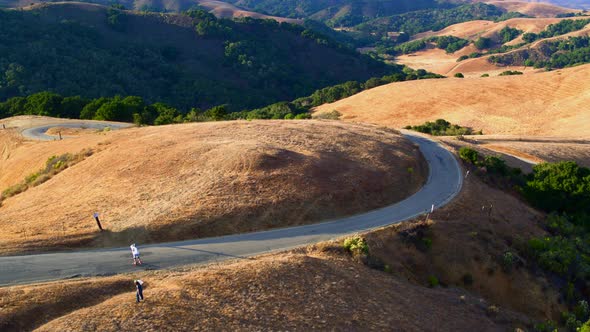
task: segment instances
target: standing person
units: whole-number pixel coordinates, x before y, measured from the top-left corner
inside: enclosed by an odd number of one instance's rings
[[[141,260],[140,259],[139,251],[135,244],[131,244],[130,247],[132,253],[133,261],[133,265],[142,264]]]
[[[134,283],[136,287],[136,302],[138,303],[141,301],[139,300],[144,300],[143,293],[143,281],[138,279],[139,280],[135,280]]]

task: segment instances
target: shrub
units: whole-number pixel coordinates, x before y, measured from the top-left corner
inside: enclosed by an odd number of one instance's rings
[[[513,71],[507,70],[509,71],[505,71],[499,74],[499,76],[508,76],[519,75],[523,75],[523,73],[519,71]]]
[[[479,154],[477,151],[467,147],[461,147],[459,151],[459,155],[461,159],[475,165],[478,162],[479,158]]]
[[[554,322],[550,320],[547,320],[549,321],[539,323],[534,325],[534,331],[537,332],[552,332],[557,331],[558,327],[558,325]]]
[[[590,206],[590,169],[578,166],[576,162],[562,162],[558,163],[545,163],[534,166],[532,174],[523,189],[524,196],[535,206],[549,212],[554,211],[572,213],[579,213],[579,211],[587,211],[588,206]]]
[[[431,249],[432,245],[432,240],[430,238],[426,237],[425,237],[421,239],[422,243],[422,244],[425,249],[426,250],[427,250]]]
[[[503,254],[501,262],[502,267],[505,272],[509,272],[512,270],[513,266],[516,261],[516,257],[512,252],[508,251]]]
[[[464,75],[461,73],[457,73],[453,75],[455,76],[453,77],[460,78],[464,78]]]
[[[430,275],[428,278],[428,284],[430,288],[433,288],[439,285],[439,281],[437,277],[433,275]]]
[[[460,62],[465,60],[469,58],[467,55],[464,55],[460,57],[457,59],[457,62]]]
[[[306,119],[310,119],[312,118],[311,114],[307,113],[300,113],[302,114],[297,114],[295,117],[296,120]]]
[[[339,120],[342,114],[336,110],[334,110],[330,112],[320,113],[314,116],[314,118],[319,119],[338,120]]]
[[[480,50],[485,49],[491,47],[492,43],[492,41],[490,38],[480,37],[474,43],[475,47]]]
[[[482,74],[481,77],[489,77],[490,75],[486,73],[484,74]]]
[[[458,125],[452,124],[447,121],[443,119],[438,119],[434,122],[428,121],[422,125],[414,126],[406,126],[405,129],[409,129],[428,134],[436,136],[454,136],[461,135],[472,134],[472,130],[466,127],[462,127]]]
[[[365,255],[368,254],[368,250],[369,250],[368,246],[366,242],[362,237],[356,236],[357,237],[352,237],[345,239],[343,243],[343,247],[349,252],[354,255],[358,255],[361,254]]]

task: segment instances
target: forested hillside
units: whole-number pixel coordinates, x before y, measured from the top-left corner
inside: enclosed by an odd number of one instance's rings
[[[353,26],[361,23],[369,19],[403,13],[428,8],[438,8],[442,6],[449,6],[441,1],[433,0],[367,0],[363,1],[345,0],[305,0],[301,1],[291,0],[228,0],[239,6],[265,13],[278,16],[297,18],[311,18],[325,22],[335,26]]]
[[[400,72],[402,68],[389,66],[359,54],[321,34],[296,25],[248,19],[239,21],[219,20],[203,11],[194,11],[189,14],[142,14],[90,4],[62,3],[35,6],[28,10],[0,10],[0,100],[47,90],[67,96],[80,95],[87,98],[120,95],[142,96],[147,102],[164,102],[183,109],[227,104],[235,110],[256,107],[308,95],[317,89],[351,80],[365,80],[372,77]]]

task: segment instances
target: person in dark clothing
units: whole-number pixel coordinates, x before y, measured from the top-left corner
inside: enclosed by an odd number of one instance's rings
[[[136,300],[138,304],[141,301],[139,300],[144,300],[143,293],[143,286],[142,288],[143,281],[141,280],[135,280],[136,292]]]

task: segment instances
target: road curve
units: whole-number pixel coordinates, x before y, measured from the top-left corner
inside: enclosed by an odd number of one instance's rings
[[[22,131],[21,135],[28,139],[46,141],[52,141],[58,138],[55,136],[47,135],[46,133],[49,129],[54,127],[75,128],[90,128],[100,130],[102,130],[107,127],[113,130],[120,129],[132,126],[132,124],[126,123],[107,122],[91,121],[77,121],[75,122],[69,122],[50,124],[28,128]]]
[[[418,144],[429,166],[430,172],[426,184],[414,195],[396,204],[366,213],[317,224],[213,238],[139,246],[145,264],[140,267],[133,267],[129,248],[103,249],[21,256],[0,257],[0,285],[23,284],[76,277],[109,275],[136,271],[140,269],[161,269],[190,264],[205,264],[231,258],[244,258],[267,252],[283,250],[336,238],[404,221],[428,212],[433,204],[437,207],[444,205],[453,199],[462,187],[462,171],[456,159],[452,154],[437,143],[411,133],[405,133],[407,138]]]

